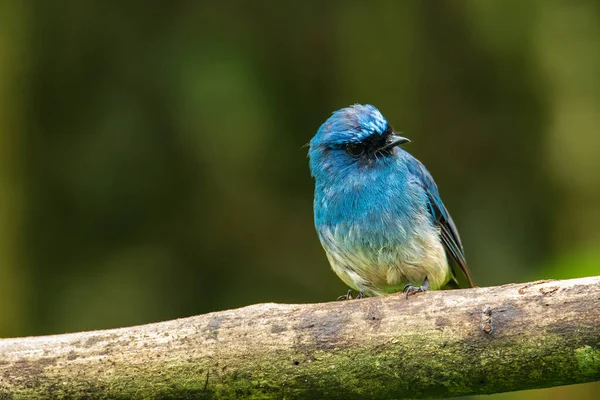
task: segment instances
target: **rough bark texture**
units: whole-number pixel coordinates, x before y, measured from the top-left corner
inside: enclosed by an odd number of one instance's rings
[[[495,287],[425,293],[406,299],[400,295],[332,303],[295,305],[263,304],[188,318],[136,327],[52,336],[0,340],[0,399],[232,399],[236,398],[287,399],[384,399],[452,396],[520,390],[600,380],[600,276],[563,281],[544,281]]]

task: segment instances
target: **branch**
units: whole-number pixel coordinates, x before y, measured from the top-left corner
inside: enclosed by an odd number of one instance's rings
[[[0,340],[0,399],[205,399],[261,398],[294,399],[360,399],[440,397],[503,392],[600,380],[600,276],[562,281],[543,281],[486,288],[431,292],[406,299],[396,295],[343,302],[297,305],[262,304],[188,318],[135,327],[61,335]]]

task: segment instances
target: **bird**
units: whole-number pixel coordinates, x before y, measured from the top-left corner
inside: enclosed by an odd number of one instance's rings
[[[333,271],[351,289],[339,299],[353,299],[352,289],[359,292],[356,298],[379,296],[402,291],[408,295],[444,288],[458,288],[455,266],[460,268],[471,288],[474,284],[465,257],[463,246],[455,224],[441,198],[435,181],[424,165],[400,146],[411,141],[397,133],[374,105],[355,104],[334,112],[320,127],[308,145],[309,168],[315,182],[314,201],[314,223],[321,244]]]

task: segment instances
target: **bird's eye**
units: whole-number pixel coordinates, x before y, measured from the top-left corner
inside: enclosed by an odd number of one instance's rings
[[[358,156],[362,154],[364,150],[363,146],[361,144],[351,143],[346,146],[346,151],[353,156]]]

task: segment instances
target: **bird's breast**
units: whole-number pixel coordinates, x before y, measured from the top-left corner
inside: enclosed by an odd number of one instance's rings
[[[412,188],[407,185],[396,185],[392,184],[375,186],[365,185],[344,186],[344,190],[330,187],[321,191],[321,196],[315,196],[315,221],[320,240],[326,252],[332,268],[341,279],[351,287],[372,294],[381,294],[401,290],[405,283],[420,283],[427,275],[433,290],[446,283],[450,276],[445,252],[440,240],[439,232],[432,223],[427,207],[426,199],[420,196],[417,188]]]

